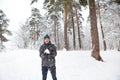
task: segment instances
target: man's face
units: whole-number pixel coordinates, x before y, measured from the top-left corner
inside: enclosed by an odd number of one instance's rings
[[[47,44],[48,44],[50,40],[48,39],[50,38],[47,38],[43,41]]]

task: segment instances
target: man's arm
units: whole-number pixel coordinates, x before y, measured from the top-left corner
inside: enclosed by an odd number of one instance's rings
[[[39,50],[39,55],[42,59],[43,58],[45,57],[43,45],[42,45]]]
[[[56,46],[54,45],[52,45],[50,49],[51,55],[54,57],[57,55]]]

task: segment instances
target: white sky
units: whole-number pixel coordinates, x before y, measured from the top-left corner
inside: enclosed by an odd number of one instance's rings
[[[39,2],[38,3],[34,3],[32,6],[30,5],[31,1],[32,0],[0,0],[0,10],[1,8],[6,15],[9,20],[10,18],[9,28],[10,30],[14,30],[15,31],[20,25],[21,23],[22,25],[31,14],[31,7],[37,7],[36,8],[40,9],[40,13],[43,14],[44,14],[45,11],[42,9],[43,3],[44,0],[39,0]]]

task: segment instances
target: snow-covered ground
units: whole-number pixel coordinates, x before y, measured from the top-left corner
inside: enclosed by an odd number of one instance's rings
[[[101,55],[105,62],[101,62],[97,61],[93,58],[89,55],[91,55],[90,51],[58,51],[58,54],[56,58],[57,76],[58,80],[120,80],[120,52],[116,51],[101,51]],[[41,60],[39,56],[39,52],[35,50],[28,50],[22,49],[20,50],[13,50],[0,53],[0,80],[42,80],[41,77]],[[49,71],[48,75],[48,79],[46,80],[52,80],[50,73]]]

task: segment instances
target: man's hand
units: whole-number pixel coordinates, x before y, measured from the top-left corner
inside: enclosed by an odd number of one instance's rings
[[[50,54],[50,52],[47,48],[44,52],[44,54]]]

